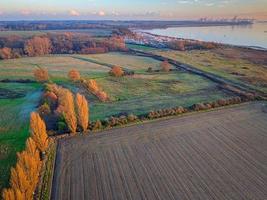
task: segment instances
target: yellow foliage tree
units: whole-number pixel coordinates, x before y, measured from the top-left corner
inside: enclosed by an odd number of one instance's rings
[[[44,82],[48,81],[49,77],[48,71],[46,69],[38,68],[39,69],[35,69],[33,73],[34,73],[34,75],[35,79],[39,82]]]
[[[3,191],[3,199],[6,200],[24,200],[33,199],[33,194],[38,182],[39,178],[39,174],[41,166],[41,164],[39,152],[35,143],[33,139],[29,138],[28,138],[26,142],[26,149],[20,153],[17,154],[17,163],[15,167],[11,169],[11,173],[10,182],[11,188],[5,189]]]
[[[100,90],[100,89],[97,83],[94,79],[91,79],[87,81],[86,84],[86,85],[91,92],[96,93]]]
[[[28,194],[28,190],[30,187],[30,181],[29,181],[26,173],[23,168],[19,165],[16,165],[15,168],[11,168],[10,184],[11,186],[14,190],[16,189],[20,191],[20,192],[24,194]]]
[[[83,131],[86,131],[88,126],[89,116],[88,103],[85,97],[82,95],[78,93],[76,95],[77,114],[78,116],[78,124],[82,127]]]
[[[124,72],[120,66],[113,66],[109,73],[113,76],[118,77],[119,77],[123,76]]]
[[[68,127],[71,132],[71,133],[75,133],[77,128],[77,120],[76,116],[74,103],[74,99],[72,94],[68,89],[60,88],[59,92],[58,93],[58,101],[59,105],[57,109],[57,112],[62,113],[64,117]]]
[[[11,188],[7,188],[9,189],[4,189],[3,192],[3,199],[6,200],[26,200],[25,196],[24,196],[20,190]]]
[[[87,81],[85,81],[85,85],[88,89],[91,92],[98,97],[100,101],[104,102],[109,100],[109,97],[106,92],[102,91],[102,90],[98,85],[96,81],[92,79],[91,79]]]
[[[80,74],[77,70],[73,69],[69,71],[68,76],[70,80],[74,81],[78,81],[80,78]]]
[[[46,131],[46,127],[44,122],[41,118],[39,114],[35,112],[32,112],[30,117],[30,121],[31,135],[32,138],[36,144],[37,148],[42,152],[45,152],[48,146],[48,137]]]

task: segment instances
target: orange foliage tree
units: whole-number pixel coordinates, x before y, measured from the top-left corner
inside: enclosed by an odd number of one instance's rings
[[[24,46],[24,49],[26,53],[30,56],[36,56],[45,55],[51,53],[52,45],[51,47],[51,42],[49,38],[45,37],[34,36],[32,39],[27,40]]]
[[[85,85],[88,89],[91,92],[98,97],[100,101],[104,102],[109,100],[109,98],[106,92],[105,92],[100,88],[95,80],[91,79],[87,81],[86,80],[84,81]]]
[[[64,117],[68,127],[71,132],[71,133],[75,133],[77,128],[77,120],[76,116],[74,103],[74,99],[72,94],[68,89],[60,88],[58,94],[58,103],[59,105],[57,109],[57,112],[62,114]]]
[[[45,69],[39,68],[34,70],[34,75],[35,79],[39,82],[44,82],[48,81],[49,77],[48,71]]]
[[[68,76],[71,81],[78,81],[80,78],[80,74],[77,70],[73,69],[69,71]]]
[[[5,47],[1,49],[0,50],[0,59],[8,59],[12,58],[12,50],[9,48]]]
[[[3,199],[6,200],[23,200],[25,199],[24,196],[20,190],[11,188],[6,188],[8,189],[4,189],[3,192]]]
[[[78,93],[76,95],[77,116],[78,116],[78,124],[82,127],[83,131],[85,131],[87,130],[89,118],[88,103],[85,97],[82,95]]]
[[[94,93],[98,92],[100,89],[96,81],[92,79],[91,79],[87,81],[86,80],[86,85],[89,90]]]
[[[104,102],[109,100],[109,98],[106,92],[102,91],[98,91],[96,94],[96,95],[99,99],[100,101]]]
[[[118,77],[119,77],[123,76],[124,72],[121,67],[117,66],[113,66],[109,73],[113,76]]]
[[[171,67],[169,63],[167,62],[169,61],[163,61],[160,66],[161,66],[162,71],[167,72],[169,72]]]
[[[22,199],[23,200],[29,199],[33,199],[33,194],[38,182],[39,174],[41,166],[41,164],[39,152],[35,143],[33,139],[29,138],[26,142],[26,149],[22,152],[17,154],[18,161],[15,167],[11,169],[10,184],[11,188],[5,189],[3,191],[3,199],[8,200]]]
[[[169,43],[169,48],[176,50],[185,51],[185,41],[181,40],[175,40]]]
[[[35,112],[32,112],[30,117],[30,121],[31,135],[32,139],[34,140],[36,144],[38,149],[42,152],[45,152],[48,146],[48,137],[46,131],[46,127],[44,122],[41,118],[39,114]]]

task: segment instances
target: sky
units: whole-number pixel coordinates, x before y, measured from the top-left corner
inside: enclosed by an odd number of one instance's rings
[[[241,18],[252,18],[262,20],[267,20],[267,0],[44,0],[0,0],[0,20],[59,20],[64,19],[83,20],[104,20],[108,19],[117,20],[185,20],[198,19],[204,17],[215,19],[230,18],[237,16]]]

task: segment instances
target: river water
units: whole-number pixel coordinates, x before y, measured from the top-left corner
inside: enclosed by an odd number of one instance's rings
[[[163,29],[159,29],[145,30],[147,32],[159,35],[175,37],[179,38],[192,39],[204,41],[207,41],[223,43],[236,45],[247,46],[267,48],[267,23],[255,23],[251,25],[229,26],[221,26],[199,27],[176,27]]]

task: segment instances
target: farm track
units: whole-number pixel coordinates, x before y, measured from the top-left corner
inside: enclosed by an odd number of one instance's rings
[[[262,97],[267,100],[267,94],[254,88],[253,88],[246,84],[227,79],[219,76],[212,73],[201,70],[191,65],[179,62],[175,60],[151,53],[146,52],[137,50],[130,49],[129,53],[134,55],[141,56],[149,57],[160,61],[164,61],[166,60],[171,64],[177,67],[177,69],[181,69],[188,72],[204,77],[214,82],[219,84],[223,87],[224,84],[232,85],[231,86],[241,90],[241,91],[245,91],[251,93],[256,94]],[[224,88],[229,91],[229,88]]]
[[[130,199],[134,200],[145,199],[168,199],[172,200],[179,199],[224,199],[229,200],[252,199],[263,200],[267,198],[267,113],[263,112],[263,102],[254,102],[209,112],[199,113],[181,117],[158,121],[122,128],[111,129],[95,135],[79,136],[72,138],[61,139],[58,144],[57,155],[53,184],[52,199],[77,199],[81,200],[86,199],[102,200],[111,199],[121,200]]]
[[[105,67],[109,67],[110,68],[114,67],[114,65],[109,63],[103,62],[98,61],[93,59],[87,58],[83,58],[79,56],[71,56],[72,58],[80,60],[87,62],[96,64],[101,65]],[[119,66],[125,71],[130,71],[130,70],[123,67],[124,66]]]

